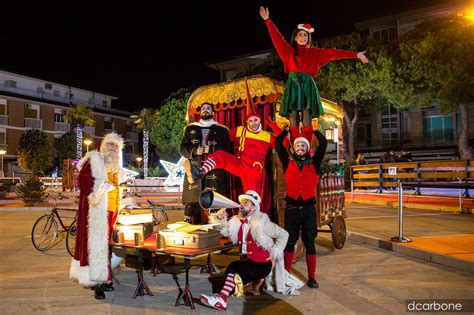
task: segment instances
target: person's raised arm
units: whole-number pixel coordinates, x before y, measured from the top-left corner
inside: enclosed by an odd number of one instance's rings
[[[265,22],[271,38],[274,45],[281,59],[285,63],[287,59],[292,53],[292,49],[290,45],[286,41],[279,31],[270,18],[270,16],[268,8],[260,7],[260,14],[262,18]]]
[[[361,60],[366,65],[369,61],[365,55],[366,51],[360,52],[356,52],[345,50],[333,48],[328,49],[319,49],[320,53],[319,55],[315,55],[316,58],[319,58],[314,62],[318,62],[321,67],[325,65],[329,62],[333,60],[353,59],[357,58]]]
[[[286,127],[278,136],[275,140],[275,145],[276,151],[280,160],[282,164],[283,169],[284,173],[288,167],[289,163],[289,154],[287,148],[285,147],[283,142],[289,131]]]
[[[320,171],[320,167],[323,159],[326,152],[327,146],[327,140],[323,134],[318,130],[315,128],[313,132],[316,137],[318,141],[318,147],[313,157],[313,164],[319,175]]]

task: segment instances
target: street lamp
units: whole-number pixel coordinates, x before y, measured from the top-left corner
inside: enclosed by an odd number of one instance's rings
[[[138,171],[140,174],[140,167],[142,159],[143,158],[139,156],[135,158],[137,159],[136,160],[138,164]]]
[[[92,143],[93,141],[90,139],[86,139],[83,141],[86,146],[87,152],[89,151],[89,147]]]
[[[4,155],[8,152],[5,150],[0,150],[1,160],[1,174],[3,178],[4,176],[4,170],[3,163]]]

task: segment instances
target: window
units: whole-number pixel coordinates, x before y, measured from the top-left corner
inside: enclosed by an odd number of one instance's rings
[[[134,153],[134,148],[133,143],[126,143],[125,148],[125,153],[132,154]]]
[[[129,132],[133,133],[134,131],[134,126],[132,121],[127,121],[126,126],[126,132]]]
[[[104,120],[104,129],[114,129],[113,126],[113,119],[109,117],[106,117]]]
[[[386,27],[388,28],[381,29],[376,31],[372,33],[372,36],[373,38],[385,41],[390,41],[396,39],[396,31],[394,27]]]
[[[7,107],[6,100],[4,100],[6,102],[1,102],[3,101],[1,98],[0,100],[0,115],[7,115]]]
[[[6,129],[2,128],[0,128],[0,145],[6,145]]]
[[[103,100],[102,102],[102,106],[105,107],[107,107],[108,103],[107,100]]]
[[[16,88],[17,86],[17,82],[13,80],[5,80],[4,86],[5,85],[7,87]]]
[[[453,142],[453,123],[451,115],[435,115],[433,116],[424,117],[423,128],[424,132],[424,136],[425,142],[430,143],[446,143]]]
[[[399,140],[399,117],[398,110],[391,106],[387,106],[382,112],[382,143],[386,145],[391,145],[398,144]]]
[[[27,104],[26,103],[24,110],[24,118],[38,119],[39,115],[39,105]]]

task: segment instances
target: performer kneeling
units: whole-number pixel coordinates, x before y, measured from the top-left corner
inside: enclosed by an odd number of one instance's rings
[[[227,310],[227,299],[235,287],[234,277],[237,273],[241,278],[244,285],[248,284],[254,281],[266,278],[270,273],[275,263],[281,262],[283,257],[283,249],[285,248],[288,238],[288,233],[282,228],[270,221],[269,217],[265,214],[260,212],[260,206],[261,198],[255,191],[249,190],[238,197],[240,203],[239,216],[234,216],[227,223],[225,209],[221,209],[217,214],[222,226],[221,234],[229,238],[233,243],[238,245],[241,256],[241,260],[232,262],[227,268],[225,272],[226,278],[224,286],[220,293],[216,295],[205,295],[203,294],[199,297],[204,304],[220,310]]]

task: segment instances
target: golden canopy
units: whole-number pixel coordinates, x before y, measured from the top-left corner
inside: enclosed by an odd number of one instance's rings
[[[189,116],[194,115],[202,104],[206,102],[214,105],[214,111],[218,111],[244,107],[246,103],[247,96],[246,91],[245,79],[234,80],[205,86],[200,87],[193,92],[189,98],[187,108]],[[255,105],[270,103],[271,104],[279,103],[284,90],[284,84],[265,76],[260,75],[256,75],[247,78],[250,93]],[[342,109],[336,103],[322,98],[323,108],[327,115],[334,116],[342,119],[343,115]]]

